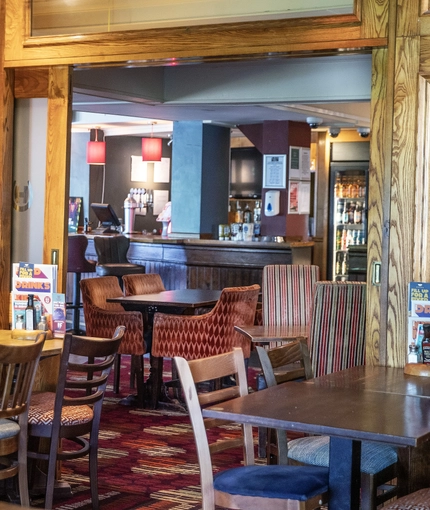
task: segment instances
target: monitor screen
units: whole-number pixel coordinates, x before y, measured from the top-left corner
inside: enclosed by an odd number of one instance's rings
[[[108,227],[112,226],[118,227],[121,225],[119,220],[115,212],[110,204],[92,203],[91,206],[98,219],[103,226]]]

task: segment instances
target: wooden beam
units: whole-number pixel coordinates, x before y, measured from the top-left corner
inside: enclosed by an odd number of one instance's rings
[[[279,55],[291,55],[309,51],[330,52],[341,49],[361,50],[386,45],[383,11],[388,0],[379,1],[377,10],[373,6],[374,0],[360,0],[358,12],[363,14],[363,25],[356,15],[331,16],[315,18],[304,18],[173,28],[112,32],[74,36],[57,36],[29,37],[29,24],[30,11],[22,8],[22,0],[6,0],[9,23],[6,28],[5,62],[8,67],[78,64],[85,65],[99,63],[106,65],[115,63],[124,64],[133,61],[137,64],[147,65],[163,63],[167,65],[180,59],[199,61],[223,58],[236,59],[240,56],[250,58],[273,56],[274,52]]]
[[[68,207],[70,169],[71,110],[72,102],[71,68],[62,66],[49,68],[48,109],[48,114],[46,170],[45,210],[43,257],[43,263],[58,263],[59,270],[57,287],[59,292],[65,292],[67,271]],[[57,254],[57,260],[53,260],[53,253]]]
[[[13,151],[13,122],[14,100],[13,92],[14,82],[14,70],[5,70],[3,66],[3,52],[0,52],[0,90],[2,99],[0,103],[0,159],[1,163],[0,170],[0,269],[0,329],[9,329],[11,277],[11,234],[12,212],[12,185]],[[5,9],[4,3],[0,3],[0,49],[4,44]]]
[[[15,83],[14,90],[15,98],[19,99],[26,98],[48,98],[49,68],[18,68],[15,72]]]

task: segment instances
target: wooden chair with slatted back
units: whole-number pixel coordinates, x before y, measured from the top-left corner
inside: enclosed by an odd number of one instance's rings
[[[28,405],[40,356],[47,334],[41,331],[36,338],[35,342],[31,344],[26,343],[21,345],[2,345],[0,351],[0,481],[18,475],[18,481],[21,505],[30,507],[27,476],[27,433]]]
[[[243,353],[240,348],[236,348],[231,352],[187,362],[182,356],[174,358],[180,378],[194,433],[199,461],[203,510],[214,510],[216,504],[224,508],[254,510],[309,510],[317,508],[325,501],[328,488],[328,469],[311,466],[291,466],[285,465],[253,466],[254,456],[251,425],[243,425],[243,437],[227,442],[219,441],[209,445],[206,430],[227,422],[213,419],[203,419],[201,408],[240,396],[245,396],[248,392]],[[244,447],[244,466],[223,470],[213,477],[211,455],[230,447],[240,444]],[[229,387],[197,394],[196,384],[232,375],[236,377],[236,386]]]
[[[108,338],[78,336],[66,333],[60,363],[59,375],[56,392],[42,392],[33,394],[28,413],[28,434],[32,440],[28,452],[28,458],[48,461],[48,470],[46,480],[45,509],[52,509],[55,477],[57,469],[57,461],[74,459],[89,456],[89,476],[93,509],[97,510],[99,506],[98,489],[98,475],[97,462],[99,427],[103,401],[108,378],[125,331],[125,326],[118,326],[112,337]],[[39,440],[49,440],[50,445],[48,453],[38,448]]]
[[[292,342],[267,350],[258,345],[256,349],[267,387],[275,386],[285,382],[302,379],[311,379],[313,376],[308,345],[305,339]],[[276,460],[278,464],[288,464],[288,458],[287,435],[285,430],[274,429],[268,429],[267,434],[267,459],[268,463],[272,463]]]

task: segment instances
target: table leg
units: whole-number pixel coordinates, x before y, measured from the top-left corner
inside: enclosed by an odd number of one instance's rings
[[[417,447],[412,447],[398,448],[398,491],[400,497],[423,488],[428,487],[430,476],[430,440]]]
[[[157,357],[150,355],[150,364],[151,368],[150,373],[150,378],[147,384],[149,385],[151,393],[150,398],[150,402],[149,404],[151,409],[155,409],[158,407],[158,403],[161,391],[162,384],[163,362],[163,357]]]
[[[329,507],[338,510],[358,510],[360,506],[360,484],[361,442],[338,437],[330,437],[330,444],[329,467]]]

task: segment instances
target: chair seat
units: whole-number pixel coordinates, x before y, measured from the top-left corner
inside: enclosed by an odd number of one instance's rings
[[[18,423],[17,422],[10,419],[4,418],[6,419],[0,419],[0,440],[13,437],[20,433],[20,427]]]
[[[328,491],[328,469],[323,467],[305,466],[271,465],[269,466],[247,466],[230,469],[217,474],[214,478],[214,489],[223,492],[234,495],[269,498],[288,499],[304,501]]]
[[[42,393],[35,393],[31,399],[28,417],[28,421],[29,425],[48,424],[53,423],[54,413],[55,393],[46,392]],[[90,422],[93,418],[93,410],[87,405],[83,405],[81,406],[69,406],[63,407],[61,417],[61,426],[79,425]]]
[[[308,465],[329,467],[329,436],[311,436],[292,440],[288,442],[288,458]],[[363,441],[361,449],[361,472],[373,475],[381,471],[387,467],[397,462],[397,449],[388,445]]]
[[[96,272],[98,276],[115,276],[120,277],[127,274],[140,274],[145,273],[145,267],[143,266],[131,263],[104,263],[96,266]]]
[[[426,488],[417,491],[413,493],[400,498],[396,501],[389,505],[384,510],[430,510],[430,488]]]

